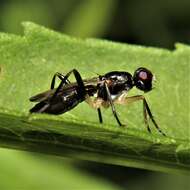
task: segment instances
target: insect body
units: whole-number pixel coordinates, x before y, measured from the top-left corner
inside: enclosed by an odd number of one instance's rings
[[[119,119],[115,108],[115,104],[122,104],[126,105],[135,101],[142,100],[143,102],[143,108],[144,120],[146,125],[149,132],[151,132],[148,122],[148,116],[149,116],[157,130],[163,135],[165,136],[154,119],[146,100],[143,95],[138,95],[130,97],[127,96],[128,91],[134,87],[134,86],[139,89],[145,92],[152,90],[153,75],[148,69],[140,67],[135,71],[133,77],[129,72],[113,71],[90,79],[82,80],[80,73],[75,69],[64,75],[60,73],[56,73],[53,77],[50,90],[36,95],[30,98],[30,101],[38,102],[30,111],[31,113],[35,112],[36,113],[61,114],[66,112],[72,109],[77,106],[81,102],[86,101],[89,105],[96,109],[98,113],[100,123],[104,123],[103,122],[101,111],[101,107],[107,107],[111,106],[112,111],[115,118],[119,126],[123,126]],[[68,79],[72,72],[73,73],[77,82],[71,83]],[[58,87],[54,89],[56,76],[61,80],[61,81]]]

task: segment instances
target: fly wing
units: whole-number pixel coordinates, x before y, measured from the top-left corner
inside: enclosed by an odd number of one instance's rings
[[[38,102],[45,101],[52,97],[55,92],[56,89],[51,89],[53,90],[50,90],[43,92],[31,97],[29,100],[32,102]]]
[[[29,100],[33,102],[38,102],[45,101],[51,98],[54,94],[57,89],[58,88],[53,88],[55,89],[51,89],[47,91],[43,92],[31,97]],[[70,91],[76,88],[76,83],[72,83],[70,84],[64,85],[59,91],[57,95],[59,96],[60,94],[61,92],[61,94],[68,93],[68,91]]]
[[[43,92],[31,97],[29,100],[33,102],[38,102],[45,101],[51,98],[54,94],[57,88],[53,88],[55,89],[51,89],[47,91]],[[72,83],[64,85],[62,87],[59,91],[57,95],[59,96],[61,92],[62,95],[65,94],[69,93],[70,91],[75,90],[77,86],[78,86],[76,82],[74,83]],[[96,85],[97,85],[98,78],[91,78],[93,79],[88,79],[83,81],[84,83],[87,87],[93,85],[91,86]]]

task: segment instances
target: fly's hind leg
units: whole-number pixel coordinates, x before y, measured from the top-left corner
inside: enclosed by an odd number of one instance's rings
[[[67,78],[65,81],[65,78],[66,76],[58,72],[56,72],[53,77],[51,82],[51,86],[50,89],[54,89],[55,84],[55,80],[57,76],[61,81],[64,81],[63,84],[69,84],[70,82]]]
[[[61,77],[61,82],[55,92],[50,101],[51,101],[55,98],[57,94],[60,90],[65,84],[68,84],[68,81],[70,84],[70,81],[69,82],[68,78],[73,72],[75,78],[78,85],[78,88],[76,90],[78,94],[80,100],[83,101],[85,98],[86,92],[84,84],[80,74],[76,69],[73,69],[64,76],[62,74],[62,76],[58,74],[58,75],[55,74],[53,78],[51,87],[54,87],[55,79],[54,79],[57,75],[60,79]]]
[[[145,125],[147,126],[147,130],[150,132],[151,132],[148,122],[147,116],[149,116],[155,127],[163,136],[166,136],[164,132],[162,132],[162,131],[156,122],[152,113],[151,112],[147,102],[144,96],[142,95],[138,95],[136,96],[128,97],[124,97],[118,98],[115,102],[115,103],[122,104],[127,104],[132,103],[136,101],[142,100],[143,102],[143,112]]]
[[[54,89],[55,84],[55,80],[57,76],[61,81],[61,82],[58,88],[60,89],[60,87],[69,83],[71,82],[68,79],[68,78],[70,74],[68,76],[68,74],[65,76],[62,74],[58,72],[56,72],[53,77],[51,82],[51,86],[50,89]],[[39,110],[36,112],[40,113],[44,112],[51,104],[51,103],[54,99],[57,94],[58,91],[56,89],[56,91],[52,97],[49,101],[49,102],[46,103],[42,102],[37,104],[33,109],[33,110],[31,109],[30,112],[34,110]]]

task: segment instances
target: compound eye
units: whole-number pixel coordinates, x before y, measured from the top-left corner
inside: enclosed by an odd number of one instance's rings
[[[148,77],[147,72],[144,71],[140,71],[139,76],[140,79],[143,80],[147,80]]]

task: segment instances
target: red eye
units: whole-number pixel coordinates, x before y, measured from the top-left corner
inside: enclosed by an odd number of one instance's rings
[[[148,77],[146,72],[142,71],[139,73],[139,78],[143,79],[141,80],[146,80]]]

